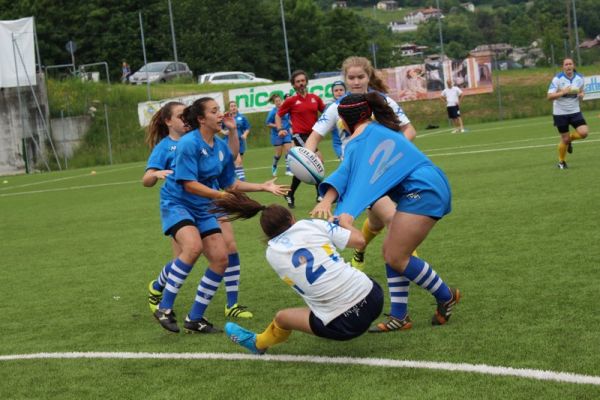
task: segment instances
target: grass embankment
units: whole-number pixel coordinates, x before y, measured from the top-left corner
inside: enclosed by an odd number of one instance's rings
[[[144,129],[139,126],[137,114],[137,104],[148,100],[147,87],[116,84],[110,86],[100,83],[84,83],[77,81],[59,81],[49,80],[48,87],[50,110],[53,118],[59,117],[62,109],[65,116],[88,114],[91,106],[96,109],[91,128],[85,138],[84,143],[69,162],[69,168],[109,164],[106,124],[104,109],[105,104],[108,112],[108,124],[111,135],[113,162],[120,163],[145,160],[150,152],[143,144]],[[545,99],[548,83],[557,70],[545,68],[509,71],[501,71],[499,77],[503,119],[523,118],[546,115],[550,118],[551,104]],[[461,107],[465,125],[498,120],[500,115],[498,91],[493,93],[466,97]],[[438,100],[401,103],[418,130],[422,130],[428,125],[447,125],[445,106]],[[228,85],[162,84],[150,86],[150,95],[153,100],[195,94],[222,91],[226,93],[230,89],[238,86]],[[249,142],[249,147],[261,147],[270,146],[269,131],[264,123],[267,113],[246,114],[252,126]],[[599,108],[599,101],[582,102],[583,111]],[[580,68],[583,74],[594,74],[598,67],[591,66]]]

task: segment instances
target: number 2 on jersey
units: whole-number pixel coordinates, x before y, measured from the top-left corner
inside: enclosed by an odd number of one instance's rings
[[[305,262],[306,266],[305,271],[307,282],[312,285],[326,270],[322,265],[315,270],[313,270],[314,262],[314,256],[307,248],[301,248],[293,253],[292,258],[292,263],[295,268],[300,268]]]

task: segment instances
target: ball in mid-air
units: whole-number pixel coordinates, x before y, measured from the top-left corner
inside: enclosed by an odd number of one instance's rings
[[[311,184],[319,184],[324,178],[325,171],[323,163],[315,153],[303,147],[292,147],[288,154],[288,160],[290,169],[296,178],[297,178],[303,182]]]

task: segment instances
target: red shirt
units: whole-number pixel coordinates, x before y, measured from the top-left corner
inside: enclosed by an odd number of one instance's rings
[[[281,117],[289,113],[294,134],[308,134],[312,132],[312,128],[318,119],[318,112],[323,112],[325,108],[325,104],[320,97],[312,93],[308,93],[303,97],[297,94],[286,99],[280,107],[277,114]]]

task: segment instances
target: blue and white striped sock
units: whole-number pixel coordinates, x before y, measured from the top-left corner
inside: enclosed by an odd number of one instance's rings
[[[163,293],[163,297],[158,307],[165,310],[173,308],[173,305],[178,292],[182,285],[192,269],[194,265],[189,265],[177,258],[171,266],[171,270],[168,274],[167,282]]]
[[[273,162],[272,167],[275,168],[276,168],[280,159],[280,155],[279,157],[277,156],[273,156]]]
[[[244,181],[246,180],[244,168],[242,167],[235,167],[235,172],[236,176],[240,181]]]
[[[207,307],[210,303],[224,276],[218,274],[207,268],[198,286],[197,293],[195,300],[188,316],[190,320],[198,321],[202,318]]]
[[[228,267],[225,272],[224,278],[227,297],[227,307],[230,308],[237,303],[238,299],[239,286],[240,270],[240,261],[238,253],[233,253],[228,256],[229,263]]]
[[[408,264],[403,274],[406,277],[421,287],[427,290],[435,297],[438,302],[444,302],[448,301],[453,297],[448,287],[432,268],[430,268],[429,264],[417,257],[411,256]]]
[[[403,319],[407,316],[408,299],[410,280],[406,277],[402,276],[402,274],[393,269],[386,263],[386,271],[388,287],[390,295],[390,300],[391,306],[390,311],[390,315],[399,319]]]
[[[154,290],[162,292],[164,289],[166,285],[169,273],[174,260],[171,260],[164,266],[157,278],[153,283],[153,288]]]

